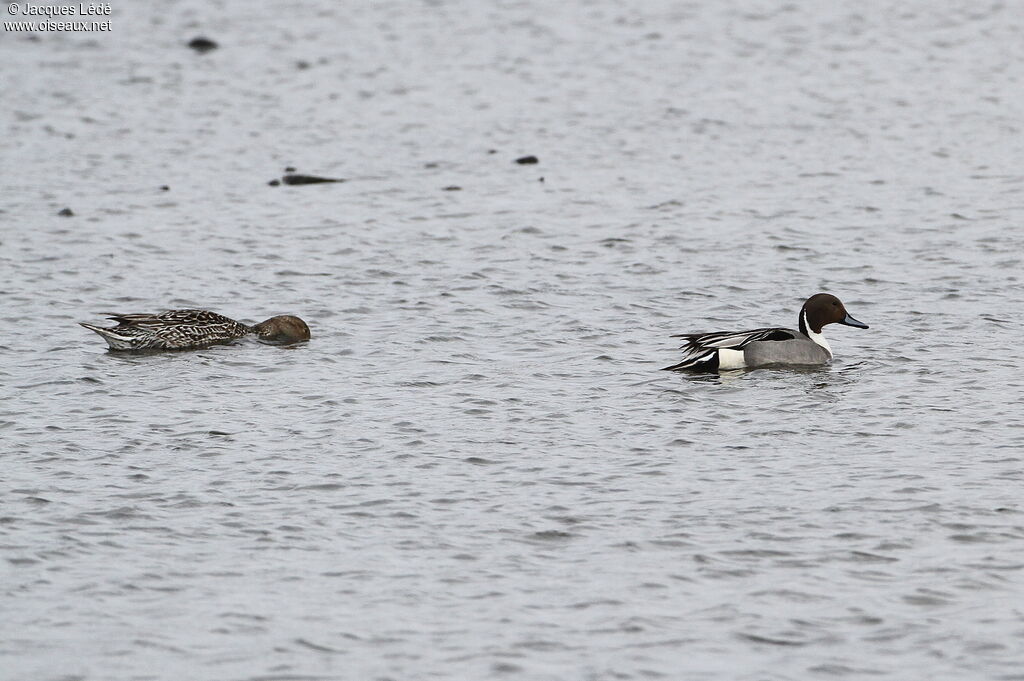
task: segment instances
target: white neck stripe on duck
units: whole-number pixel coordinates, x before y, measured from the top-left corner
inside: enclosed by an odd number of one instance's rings
[[[807,336],[813,341],[823,348],[828,354],[830,359],[833,355],[830,346],[823,334],[823,333],[814,331],[807,322],[807,314],[806,310],[802,310],[800,316],[799,324],[801,333]]]

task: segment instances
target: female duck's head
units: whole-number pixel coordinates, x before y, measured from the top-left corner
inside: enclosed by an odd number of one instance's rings
[[[294,343],[309,340],[311,336],[309,327],[303,320],[295,316],[287,315],[273,317],[252,327],[253,331],[261,341],[284,344]]]

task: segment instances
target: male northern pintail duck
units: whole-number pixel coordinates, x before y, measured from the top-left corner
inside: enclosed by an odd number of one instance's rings
[[[107,318],[119,323],[117,327],[101,327],[85,323],[80,325],[95,332],[104,338],[112,350],[171,350],[199,348],[240,338],[253,333],[261,340],[276,343],[289,343],[310,340],[310,329],[303,320],[294,316],[276,316],[251,327],[219,314],[203,310],[172,310],[156,314],[116,314]]]
[[[772,365],[818,365],[827,363],[832,357],[831,349],[822,332],[824,326],[833,322],[864,329],[870,328],[851,316],[837,297],[824,293],[818,293],[806,300],[799,314],[799,330],[780,328],[765,328],[736,332],[718,332],[699,334],[681,334],[676,336],[684,339],[682,361],[664,369],[669,370],[710,371],[749,368]]]

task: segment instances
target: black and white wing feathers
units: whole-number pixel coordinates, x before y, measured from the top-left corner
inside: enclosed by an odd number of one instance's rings
[[[718,368],[718,350],[741,350],[751,343],[759,341],[779,341],[790,340],[796,337],[790,330],[774,327],[734,332],[716,332],[693,334],[679,334],[672,337],[684,339],[681,349],[683,354],[681,361],[664,369],[674,370]]]

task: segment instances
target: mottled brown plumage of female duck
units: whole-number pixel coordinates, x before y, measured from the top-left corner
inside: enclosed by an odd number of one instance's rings
[[[310,329],[302,319],[287,315],[273,317],[251,327],[219,314],[203,310],[172,310],[156,314],[114,314],[107,318],[119,323],[116,327],[101,327],[85,323],[80,325],[95,332],[105,339],[112,350],[173,350],[199,348],[240,338],[253,333],[261,340],[276,343],[291,343],[310,340]]]

